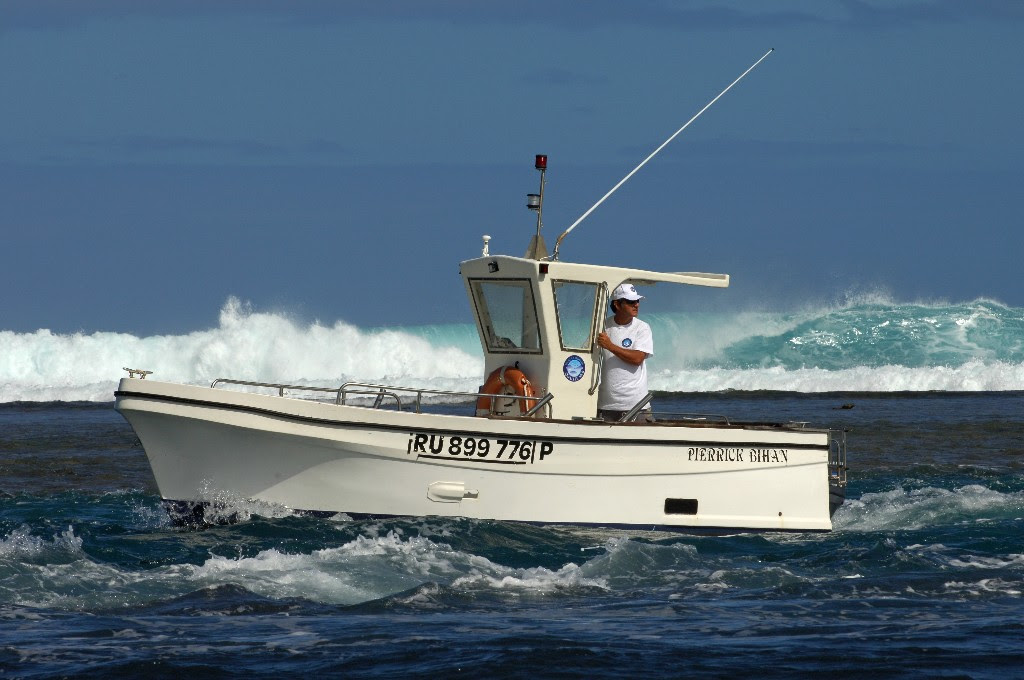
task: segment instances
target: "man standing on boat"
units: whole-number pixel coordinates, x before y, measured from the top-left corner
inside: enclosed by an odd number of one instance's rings
[[[644,297],[638,294],[633,284],[624,283],[615,288],[611,297],[611,308],[614,314],[606,322],[606,328],[598,337],[597,343],[604,351],[602,374],[598,403],[598,416],[607,421],[617,421],[648,394],[646,358],[653,355],[653,335],[649,325],[638,318],[640,300]],[[653,421],[649,405],[635,417],[640,421]]]

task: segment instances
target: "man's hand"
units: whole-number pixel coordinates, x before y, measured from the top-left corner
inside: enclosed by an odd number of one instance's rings
[[[646,352],[624,348],[613,343],[607,333],[602,330],[597,339],[597,344],[602,348],[610,352],[620,359],[627,363],[635,365],[640,365],[648,356]]]

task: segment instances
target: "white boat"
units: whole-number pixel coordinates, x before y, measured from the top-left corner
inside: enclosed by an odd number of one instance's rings
[[[422,387],[348,383],[332,389],[220,379],[207,388],[147,380],[147,371],[130,370],[116,391],[116,406],[134,429],[147,453],[160,494],[176,519],[186,523],[207,521],[206,509],[226,497],[275,504],[297,512],[343,514],[353,517],[435,516],[629,529],[698,532],[831,530],[831,516],[844,500],[846,481],[846,433],[797,423],[742,423],[723,416],[657,414],[654,422],[632,422],[633,415],[648,404],[650,394],[618,423],[596,417],[603,351],[595,343],[604,326],[609,292],[620,284],[649,285],[667,283],[725,288],[728,274],[669,273],[559,261],[561,239],[634,173],[624,179],[561,235],[550,257],[540,236],[546,157],[539,154],[540,194],[529,194],[529,206],[537,212],[537,230],[524,257],[490,254],[487,235],[480,256],[459,265],[483,349],[486,381],[477,393],[455,393]],[[464,401],[463,414],[423,412],[423,401],[438,398]]]
[[[727,287],[728,274],[670,273],[556,261],[546,255],[539,228],[540,202],[532,198],[539,225],[527,257],[491,255],[486,235],[481,256],[459,264],[483,350],[488,383],[475,393],[453,393],[421,387],[350,383],[331,389],[219,379],[209,387],[158,382],[135,370],[120,382],[115,405],[134,428],[147,454],[162,498],[180,522],[202,521],[204,509],[224,495],[275,504],[299,512],[344,513],[352,517],[436,516],[648,530],[707,531],[830,531],[832,514],[843,501],[846,481],[845,433],[798,424],[736,422],[723,416],[657,414],[654,422],[606,422],[597,418],[597,396],[602,364],[596,338],[603,328],[610,290],[625,282],[649,286],[659,283]],[[465,401],[463,415],[422,412],[423,400],[438,396]]]

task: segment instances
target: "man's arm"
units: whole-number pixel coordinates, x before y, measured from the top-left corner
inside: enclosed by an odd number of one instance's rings
[[[606,332],[601,332],[598,337],[597,342],[600,347],[609,351],[616,356],[627,363],[634,365],[641,365],[648,355],[645,351],[625,348],[614,344]]]

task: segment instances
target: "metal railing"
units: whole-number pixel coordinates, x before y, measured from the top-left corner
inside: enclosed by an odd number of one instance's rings
[[[553,400],[554,396],[553,393],[547,393],[537,403],[524,414],[524,417],[531,417],[542,408],[547,407],[548,411],[548,415],[550,418],[550,406],[548,406],[549,402]]]
[[[393,386],[355,382],[347,382],[337,389],[336,404],[345,405],[349,395],[362,394],[376,394],[382,390],[396,398],[398,402],[400,411],[405,403],[397,393],[402,392],[415,393],[414,405],[416,414],[422,412],[422,403],[423,395],[449,396],[467,398],[471,399],[490,398],[493,402],[495,398],[507,399],[527,402],[538,400],[536,404],[524,413],[522,417],[531,417],[550,403],[555,395],[548,393],[543,398],[516,395],[440,390],[416,387]]]
[[[621,416],[618,422],[632,422],[637,415],[653,398],[653,393],[649,392],[646,396],[639,401],[627,412]]]
[[[493,402],[497,398],[521,401],[537,401],[534,405],[525,412],[521,417],[532,417],[546,407],[550,418],[550,403],[555,396],[550,392],[542,397],[441,390],[415,387],[407,387],[355,382],[347,382],[338,387],[321,387],[270,383],[222,378],[218,378],[211,383],[211,388],[215,388],[219,385],[235,385],[273,389],[278,390],[278,396],[284,397],[286,390],[296,391],[319,392],[334,395],[335,404],[346,405],[349,398],[355,396],[374,397],[372,408],[377,409],[381,407],[385,398],[394,399],[398,411],[411,405],[402,399],[402,392],[416,394],[412,404],[416,413],[422,413],[423,395],[432,395],[464,398],[468,399],[490,398]]]
[[[664,412],[656,411],[652,413],[656,421],[670,421],[711,422],[720,423],[726,425],[731,425],[730,419],[726,415],[716,414],[682,413],[674,412]]]
[[[606,321],[606,317],[604,307],[607,303],[607,299],[609,296],[608,284],[604,281],[601,285],[598,295],[598,303],[596,307],[595,320],[594,327],[598,330],[592,339],[593,344],[597,345],[597,339],[600,334],[605,331]],[[604,349],[596,346],[597,353],[594,363],[594,369],[592,372],[591,385],[588,391],[588,395],[593,395],[599,388],[601,377],[603,371]]]
[[[276,389],[278,390],[278,396],[284,396],[285,390],[304,391],[310,391],[332,393],[336,393],[339,388],[330,388],[310,386],[281,384],[250,381],[222,378],[218,378],[211,383],[211,388],[215,388],[220,384],[228,384]]]
[[[829,454],[828,458],[829,480],[831,485],[842,487],[847,486],[847,457],[846,430],[829,430]]]

